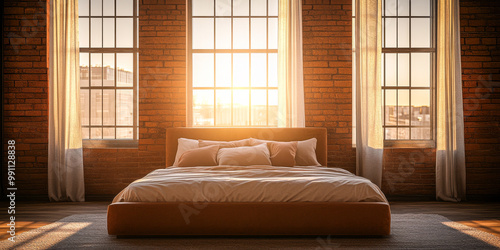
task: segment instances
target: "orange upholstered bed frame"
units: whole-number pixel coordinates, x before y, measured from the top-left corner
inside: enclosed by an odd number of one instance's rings
[[[390,208],[387,202],[329,202],[231,203],[161,202],[119,202],[108,205],[107,225],[109,235],[126,236],[155,235],[390,235]],[[261,139],[281,141],[295,141],[308,139],[314,137],[318,139],[316,151],[318,161],[326,167],[327,161],[327,133],[325,128],[168,128],[167,132],[166,145],[166,160],[167,166],[171,166],[174,162],[177,149],[177,139],[182,138],[231,141],[251,137]]]

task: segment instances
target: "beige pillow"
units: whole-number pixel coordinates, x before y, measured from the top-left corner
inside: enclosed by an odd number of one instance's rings
[[[321,166],[321,164],[317,161],[316,152],[317,139],[315,138],[311,138],[311,139],[300,141],[298,141],[297,147],[297,151],[295,159],[297,167],[298,166]]]
[[[244,146],[251,146],[250,143],[250,138],[246,139],[245,139],[233,141],[218,141],[202,140],[198,140],[199,142],[199,147],[211,146],[212,145],[217,145],[221,148],[239,147]]]
[[[178,166],[180,156],[186,151],[192,149],[198,148],[198,140],[182,138],[179,138],[178,141],[178,146],[174,163],[173,162],[173,166]]]
[[[270,154],[266,144],[265,143],[254,146],[248,146],[232,148],[221,148],[217,154],[217,158],[219,165],[249,166],[250,165],[271,165]]]
[[[321,164],[317,161],[316,152],[315,153],[316,149],[317,140],[316,138],[313,138],[305,140],[301,141],[298,141],[297,148],[297,150],[295,158],[295,162],[296,166],[321,166]],[[251,144],[254,145],[262,143],[272,142],[274,141],[267,140],[263,140],[259,139],[251,138]]]
[[[296,140],[291,142],[268,142],[267,145],[269,149],[270,153],[270,159],[273,166],[280,166],[291,167],[295,166],[295,159],[297,148],[297,144]]]
[[[178,167],[184,167],[205,166],[217,166],[217,153],[219,149],[218,145],[196,148],[185,151],[179,158]]]

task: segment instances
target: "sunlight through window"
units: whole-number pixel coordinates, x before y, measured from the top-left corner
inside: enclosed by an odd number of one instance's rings
[[[189,49],[189,83],[192,89],[188,94],[190,105],[188,109],[190,126],[219,126],[223,127],[236,126],[277,126],[278,98],[277,84],[278,0],[190,0]]]

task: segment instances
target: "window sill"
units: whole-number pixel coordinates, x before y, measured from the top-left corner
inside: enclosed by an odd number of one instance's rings
[[[384,148],[435,148],[435,141],[431,140],[411,140],[413,141],[408,140],[406,141],[386,140],[384,143]]]
[[[110,140],[88,140],[84,139],[82,145],[83,143],[83,148],[105,148],[110,149],[108,148],[125,149],[137,149],[138,147],[138,141],[136,140],[126,140],[122,139]]]

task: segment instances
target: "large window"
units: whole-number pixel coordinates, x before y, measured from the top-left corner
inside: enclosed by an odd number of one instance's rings
[[[382,93],[384,136],[387,145],[395,145],[402,142],[407,142],[414,145],[420,142],[424,145],[429,145],[434,138],[434,104],[435,90],[434,86],[435,78],[435,19],[435,0],[382,0],[382,23],[383,27],[382,52]]]
[[[138,136],[137,125],[137,79],[138,57],[138,9],[137,0],[79,0],[79,33],[80,55],[80,81],[82,133],[83,139],[118,142],[116,141],[137,141]]]
[[[278,28],[278,0],[190,0],[189,8],[188,29],[189,34],[188,53],[189,60],[188,69],[188,126],[277,126],[278,116],[277,62]]]

